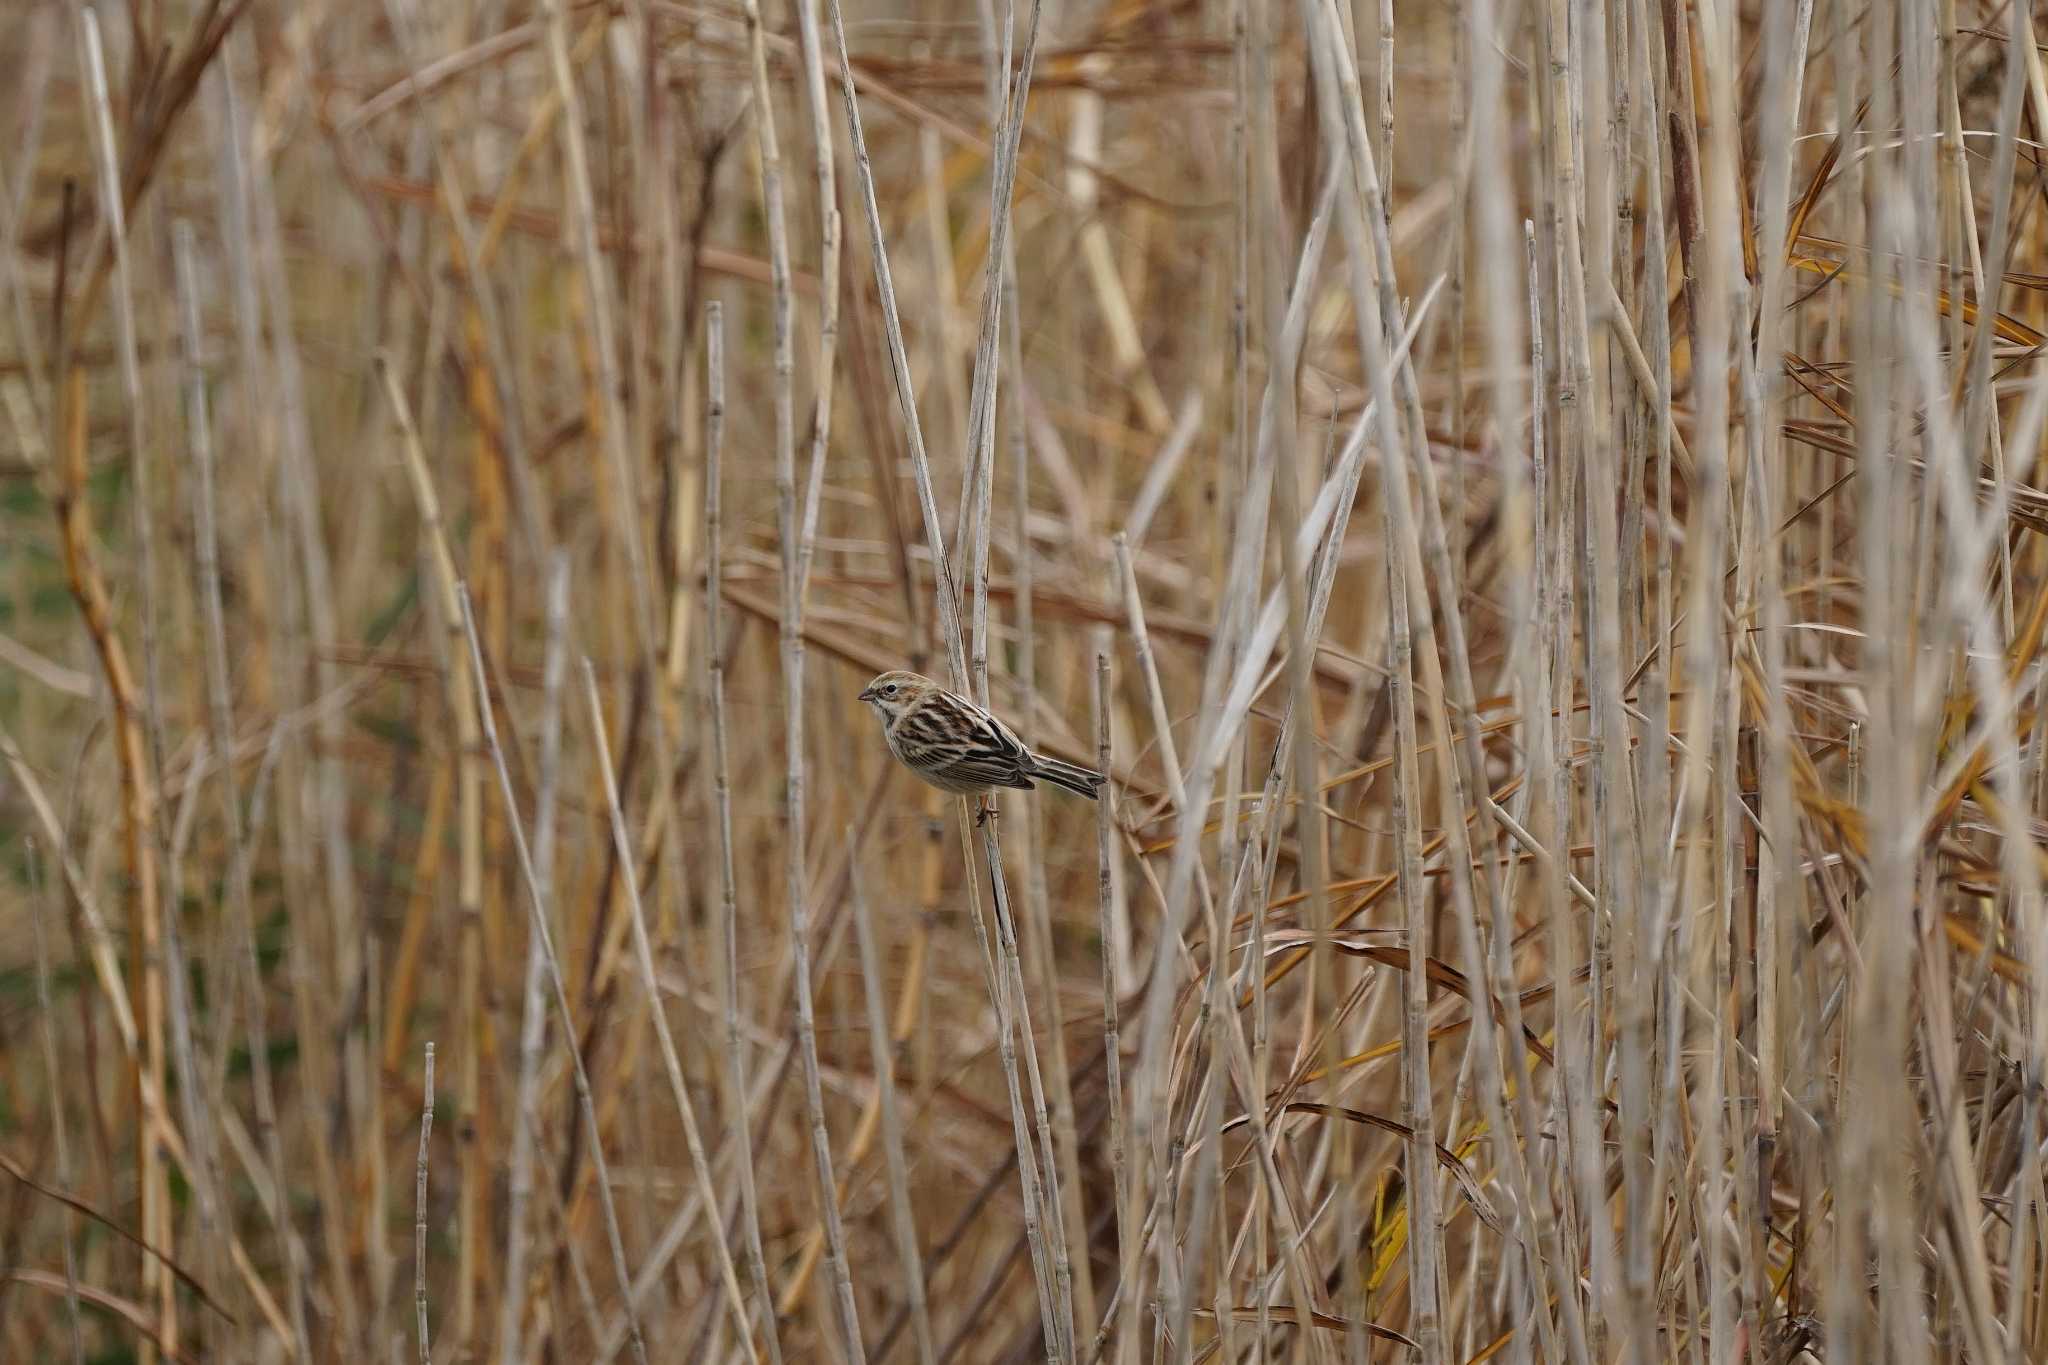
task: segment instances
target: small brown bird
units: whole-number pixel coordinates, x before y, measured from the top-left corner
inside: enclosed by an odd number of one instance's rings
[[[1093,800],[1105,778],[1093,770],[1033,753],[1008,726],[979,706],[914,672],[893,671],[880,674],[857,697],[872,706],[882,721],[884,737],[892,754],[922,780],[944,791],[962,795],[982,794],[998,787],[1032,789],[1036,777]]]

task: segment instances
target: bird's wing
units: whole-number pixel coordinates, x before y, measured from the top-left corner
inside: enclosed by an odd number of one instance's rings
[[[900,720],[896,739],[903,760],[950,782],[975,786],[1030,787],[1028,750],[1008,727],[982,710],[949,693],[939,692]]]

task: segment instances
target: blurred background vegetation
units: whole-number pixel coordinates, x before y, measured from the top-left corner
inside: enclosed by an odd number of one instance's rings
[[[2029,5],[1976,0],[1301,0],[460,0],[15,0],[0,17],[0,1355],[12,1360],[736,1360],[2013,1361],[2048,1358],[2043,672],[2048,498],[2038,486],[2048,90]],[[989,825],[894,768],[856,694],[875,671],[908,665],[977,692],[1048,753],[1111,768],[1104,813],[1057,792],[1007,794]]]

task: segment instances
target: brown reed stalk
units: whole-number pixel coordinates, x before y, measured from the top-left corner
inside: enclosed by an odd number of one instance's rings
[[[164,1003],[161,970],[161,915],[154,848],[154,789],[144,749],[140,700],[124,647],[114,628],[110,601],[92,544],[93,534],[85,493],[85,394],[82,371],[74,366],[67,372],[60,407],[61,480],[53,497],[70,591],[92,639],[113,706],[116,750],[123,792],[123,849],[134,898],[129,906],[130,998],[136,1000],[135,1025],[140,1050],[135,1060],[140,1119],[136,1135],[138,1171],[143,1193],[142,1235],[152,1244],[170,1250],[165,1168],[155,1130],[165,1119],[156,1110],[165,1089]],[[144,1286],[158,1289],[156,1333],[162,1340],[176,1343],[174,1293],[155,1263],[146,1259],[142,1269]]]

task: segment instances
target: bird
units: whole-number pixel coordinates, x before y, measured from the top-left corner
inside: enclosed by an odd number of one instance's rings
[[[858,700],[872,707],[881,721],[884,738],[892,754],[923,781],[943,791],[959,795],[977,795],[999,788],[1034,789],[1037,778],[1094,801],[1106,778],[1097,771],[1032,752],[1008,725],[975,703],[914,672],[898,670],[881,673],[859,694]]]

